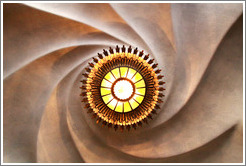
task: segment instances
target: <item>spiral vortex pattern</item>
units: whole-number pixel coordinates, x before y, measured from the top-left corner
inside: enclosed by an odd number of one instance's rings
[[[163,3],[159,4],[95,3],[39,3],[13,4],[3,3],[3,162],[92,162],[96,163],[141,162],[231,162],[242,162],[243,154],[243,44],[242,14],[243,5],[239,3],[187,4],[173,4]],[[117,45],[134,46],[151,54],[159,66],[163,66],[166,84],[165,99],[160,105],[160,109],[154,119],[137,130],[122,133],[109,130],[105,127],[98,126],[82,106],[79,87],[82,74],[88,64],[97,53],[104,49]]]

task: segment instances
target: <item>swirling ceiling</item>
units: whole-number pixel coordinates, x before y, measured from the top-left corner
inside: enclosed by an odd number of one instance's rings
[[[114,162],[242,162],[243,130],[243,79],[242,4],[204,4],[139,4],[121,4],[46,3],[8,4],[4,3],[3,8],[3,136],[4,162]],[[82,106],[79,87],[84,68],[92,58],[103,49],[123,44],[127,46],[131,45],[149,53],[158,62],[162,69],[165,76],[166,85],[165,100],[153,121],[135,131],[117,132],[98,125],[91,119]]]

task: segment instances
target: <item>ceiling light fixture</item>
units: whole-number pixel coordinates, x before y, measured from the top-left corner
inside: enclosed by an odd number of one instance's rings
[[[159,92],[166,90],[159,86],[166,83],[160,80],[165,76],[160,75],[161,70],[157,68],[158,64],[154,63],[154,59],[149,59],[149,54],[145,56],[142,50],[140,53],[136,47],[134,51],[130,45],[126,52],[125,45],[120,49],[117,45],[114,51],[110,46],[109,51],[103,49],[103,54],[98,53],[98,59],[93,57],[93,63],[89,62],[89,67],[85,68],[86,72],[82,75],[87,79],[83,79],[81,88],[82,90],[81,96],[85,97],[81,101],[85,103],[85,108],[87,108],[89,113],[93,113],[92,118],[97,118],[96,122],[99,123],[102,121],[102,125],[108,125],[109,128],[113,127],[116,131],[119,127],[123,131],[125,127],[129,130],[132,128],[136,129],[137,125],[142,127],[142,122],[148,123],[147,118],[152,119],[152,114],[156,114],[156,109],[161,108],[157,103],[164,102],[160,99],[165,95]]]

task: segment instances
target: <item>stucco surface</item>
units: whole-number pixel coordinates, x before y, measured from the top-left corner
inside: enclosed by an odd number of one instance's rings
[[[90,4],[28,3],[26,4],[3,4],[3,11],[3,154],[3,162],[92,162],[96,163],[109,162],[173,162],[240,163],[243,159],[243,29],[242,4],[139,4]],[[135,130],[121,132],[108,129],[97,124],[86,111],[81,103],[79,86],[84,68],[92,58],[104,49],[124,45],[131,45],[150,54],[159,64],[166,83],[165,98],[158,113],[149,124]]]

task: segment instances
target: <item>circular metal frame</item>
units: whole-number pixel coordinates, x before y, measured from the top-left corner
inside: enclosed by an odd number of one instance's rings
[[[152,119],[152,114],[156,114],[156,110],[161,107],[157,104],[163,102],[160,98],[165,95],[159,92],[166,90],[160,86],[166,82],[159,81],[163,76],[159,74],[161,70],[159,69],[155,70],[158,64],[154,63],[154,59],[149,60],[149,55],[143,55],[143,51],[138,53],[137,47],[132,53],[131,45],[126,53],[126,49],[123,45],[121,52],[118,45],[114,51],[111,47],[108,51],[104,50],[103,55],[98,53],[99,61],[97,58],[93,58],[94,63],[89,63],[89,67],[85,68],[88,73],[83,74],[86,79],[81,81],[84,85],[81,86],[82,91],[81,95],[86,97],[81,101],[87,103],[84,108],[88,108],[88,112],[94,113],[92,117],[97,119],[98,124],[101,120],[103,125],[107,125],[110,127],[114,126],[115,130],[120,126],[123,130],[125,125],[129,131],[131,125],[135,129],[137,124],[142,127],[142,121],[147,123],[147,118]],[[141,102],[135,101],[139,103],[134,109],[130,104],[132,110],[128,112],[124,112],[124,104],[123,107],[123,112],[117,112],[109,108],[102,98],[101,91],[101,85],[102,81],[106,75],[114,69],[121,67],[126,67],[130,68],[134,70],[140,74],[144,82],[145,88],[145,95],[138,97]],[[128,78],[117,78],[112,84],[110,88],[112,94],[119,102],[123,102],[128,101],[133,98],[133,96],[138,88],[135,87],[135,83]],[[113,89],[116,83],[121,80],[126,80],[130,82],[132,86],[134,91],[130,97],[123,100],[117,97]]]

